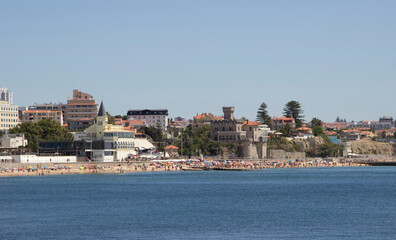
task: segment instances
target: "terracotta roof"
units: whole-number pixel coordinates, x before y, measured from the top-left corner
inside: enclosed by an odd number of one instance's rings
[[[278,118],[273,118],[273,120],[294,120],[294,118],[290,117],[291,118],[285,117],[282,117]]]
[[[164,148],[165,150],[174,149],[179,149],[179,148],[173,145],[170,145]]]
[[[261,123],[257,121],[246,121],[242,124],[244,125],[251,126],[256,126],[261,125]]]
[[[307,127],[302,127],[295,129],[298,131],[299,130],[303,130],[301,131],[306,130],[313,130],[311,128]]]
[[[224,118],[214,116],[213,114],[209,113],[210,114],[204,113],[203,114],[192,117],[197,120],[208,117],[211,118],[213,118],[215,120],[223,120]]]

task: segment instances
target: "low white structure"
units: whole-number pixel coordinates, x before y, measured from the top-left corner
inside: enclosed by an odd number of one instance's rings
[[[25,147],[28,143],[26,139],[24,134],[5,134],[4,136],[0,138],[0,148],[12,148]]]
[[[155,150],[155,146],[149,141],[145,138],[137,138],[133,139],[135,149],[142,151],[143,150]]]
[[[78,161],[77,160],[76,156],[47,156],[27,155],[13,155],[12,157],[16,163],[50,163],[48,164],[55,163],[75,163]]]

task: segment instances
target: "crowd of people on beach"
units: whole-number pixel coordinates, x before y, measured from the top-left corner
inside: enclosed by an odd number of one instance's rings
[[[142,162],[135,162],[131,161],[120,163],[108,163],[99,165],[95,164],[68,164],[64,165],[60,164],[48,166],[39,164],[35,167],[31,166],[19,167],[0,167],[0,176],[36,175],[52,175],[96,173],[122,173],[135,172],[158,171],[172,171],[223,170],[253,170],[273,168],[289,168],[312,167],[324,167],[347,166],[361,166],[365,164],[358,164],[360,163],[332,161],[321,159],[283,160],[259,160],[255,161],[243,160],[233,160],[193,159],[186,160],[184,159],[170,159],[166,160],[154,160]]]

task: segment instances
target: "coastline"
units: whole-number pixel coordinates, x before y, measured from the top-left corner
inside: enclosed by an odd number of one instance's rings
[[[150,162],[130,163],[123,162],[117,163],[101,163],[98,165],[79,163],[54,165],[49,167],[43,164],[37,164],[35,168],[26,164],[9,163],[5,166],[0,165],[0,167],[8,170],[2,170],[0,173],[0,177],[36,176],[57,175],[95,174],[107,174],[128,173],[149,172],[178,171],[249,171],[269,169],[280,168],[296,168],[329,167],[348,167],[369,166],[371,165],[360,163],[341,163],[333,162],[329,163],[323,162],[301,162],[297,163],[293,162],[280,162],[276,161],[270,162],[233,162],[229,163],[209,162],[202,163],[196,160],[195,164],[167,163],[154,163]]]

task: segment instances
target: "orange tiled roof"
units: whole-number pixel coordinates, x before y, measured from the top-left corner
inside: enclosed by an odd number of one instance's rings
[[[290,117],[291,118],[285,117],[281,117],[277,118],[273,118],[273,120],[294,120],[294,118]]]
[[[301,131],[306,130],[313,130],[311,128],[307,127],[301,127],[296,129],[297,130],[303,130]]]
[[[170,145],[164,148],[165,150],[174,149],[179,149],[179,148],[173,145]]]
[[[242,124],[244,125],[251,126],[256,126],[261,125],[261,123],[257,121],[246,121]]]
[[[203,114],[192,117],[197,120],[207,117],[213,118],[215,120],[223,120],[223,118],[214,116],[213,114],[209,113],[210,114],[204,113]]]

